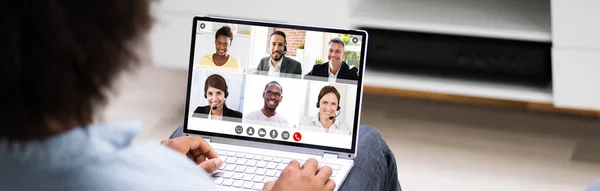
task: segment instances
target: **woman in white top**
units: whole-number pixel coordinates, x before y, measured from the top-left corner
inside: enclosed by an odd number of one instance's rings
[[[318,101],[316,106],[319,110],[317,116],[308,117],[300,124],[303,129],[314,131],[318,131],[326,133],[346,134],[350,136],[351,132],[350,127],[345,122],[336,120],[337,112],[342,108],[339,106],[340,100],[340,94],[335,87],[331,86],[326,86],[321,89],[318,97]]]

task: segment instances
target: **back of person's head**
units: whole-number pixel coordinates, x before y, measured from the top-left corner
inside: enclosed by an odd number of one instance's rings
[[[217,30],[217,32],[215,34],[215,40],[218,39],[219,36],[224,36],[229,38],[231,43],[232,40],[233,42],[233,34],[231,28],[228,26],[224,26]]]
[[[337,89],[333,86],[324,86],[320,91],[318,96],[318,100],[316,101],[320,101],[322,97],[329,93],[334,93],[337,98],[339,105],[340,98],[340,94]]]
[[[220,90],[224,92],[227,92],[228,88],[226,81],[221,75],[217,74],[212,74],[206,79],[204,89],[205,94],[206,94],[209,87],[209,86]]]
[[[62,0],[30,1],[10,0],[0,2],[0,22],[2,26],[0,33],[0,43],[4,47],[0,54],[0,103],[0,138],[12,141],[22,141],[42,139],[55,135],[77,126],[85,126],[92,123],[95,110],[100,106],[105,105],[114,80],[123,70],[132,69],[139,64],[136,45],[141,44],[152,24],[149,0]]]

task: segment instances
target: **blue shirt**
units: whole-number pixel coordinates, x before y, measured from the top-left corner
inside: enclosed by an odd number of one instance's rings
[[[9,144],[5,139],[0,139],[0,190],[58,190],[62,191],[103,190],[115,191],[120,190],[216,190],[208,174],[184,155],[162,145],[157,141],[152,143],[131,145],[132,140],[142,127],[139,122],[107,125],[94,125],[84,128],[75,128],[63,133],[44,140]]]
[[[593,183],[590,187],[585,190],[587,191],[600,191],[600,179],[597,180],[597,181]]]

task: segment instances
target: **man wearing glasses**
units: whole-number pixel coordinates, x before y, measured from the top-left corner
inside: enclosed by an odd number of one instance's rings
[[[267,125],[273,125],[283,127],[289,127],[288,121],[282,116],[277,113],[276,110],[283,97],[282,94],[282,88],[280,84],[276,81],[272,81],[267,83],[263,92],[264,104],[263,108],[259,110],[255,111],[249,113],[244,116],[244,122]]]

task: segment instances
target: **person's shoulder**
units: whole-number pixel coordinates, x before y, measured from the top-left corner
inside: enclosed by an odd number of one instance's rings
[[[275,114],[277,115],[278,121],[280,121],[282,123],[288,123],[287,119],[285,119],[285,117],[279,113]]]
[[[211,65],[213,64],[212,59],[212,54],[207,54],[200,58],[199,63],[201,65]]]
[[[318,64],[313,65],[313,69],[316,69],[327,68],[329,63],[328,62],[324,62],[326,63]]]
[[[340,124],[340,130],[344,130],[349,131],[351,130],[351,128],[348,123],[342,121]]]
[[[229,117],[242,118],[243,114],[241,112],[233,110],[229,108],[226,108],[229,114],[228,115]]]
[[[600,190],[600,179],[596,180],[596,182],[592,183],[589,188],[588,188],[584,191],[596,191]]]
[[[252,118],[256,118],[257,115],[258,117],[258,113],[262,111],[259,109],[260,110],[255,110],[250,112],[246,114],[245,113],[246,117]]]
[[[358,75],[359,69],[357,67],[353,66],[349,66],[349,67],[348,71],[352,73],[357,73]]]
[[[235,56],[231,55],[229,55],[229,61],[239,63],[239,61]]]
[[[215,189],[208,174],[199,167],[191,160],[177,152],[157,142],[153,142],[143,143],[131,146],[118,152],[116,160],[109,165],[119,173],[112,170],[105,173],[112,173],[127,184],[131,184],[131,188],[146,188],[143,185],[153,181],[152,189],[159,188],[158,190],[172,190],[178,188],[191,188],[192,185],[207,189],[210,188]],[[174,185],[175,182],[188,185]],[[155,182],[159,180],[165,184],[159,184]]]
[[[260,59],[260,63],[258,64],[268,64],[270,58],[271,57],[268,56],[264,57]]]
[[[183,155],[173,150],[168,148],[156,141],[151,143],[145,143],[133,145],[117,150],[100,153],[84,164],[68,169],[67,168],[61,169],[60,173],[51,179],[46,178],[35,180],[50,187],[44,188],[50,190],[190,190],[194,189],[209,190],[216,190],[208,174],[200,168],[193,162]],[[35,188],[35,185],[31,186],[25,185],[21,185],[22,188]]]
[[[238,59],[231,55],[229,55],[229,57],[225,65],[224,65],[225,67],[234,68],[239,68],[240,64],[238,60]]]
[[[205,56],[201,57],[201,62],[205,62],[207,61],[212,62],[212,58],[213,54],[211,53],[212,54],[203,55]]]
[[[207,114],[207,111],[209,110],[207,110],[209,106],[199,106],[195,109],[194,113],[200,113]]]
[[[268,61],[270,60],[267,60],[271,57],[267,56],[262,58],[261,58],[259,62],[259,65],[257,67],[258,70],[263,70],[263,71],[267,69],[266,67],[268,67]]]
[[[262,61],[260,62],[265,62],[266,63],[270,58],[270,56],[266,56],[260,59]]]
[[[349,80],[356,80],[358,79],[359,69],[357,67],[349,65],[348,64],[344,62],[343,65],[344,68],[348,68],[345,70],[340,71],[344,73],[344,76],[348,76],[346,77],[351,79]]]
[[[287,62],[294,65],[300,65],[300,62],[292,58],[285,56],[283,57],[285,61],[283,62]]]

